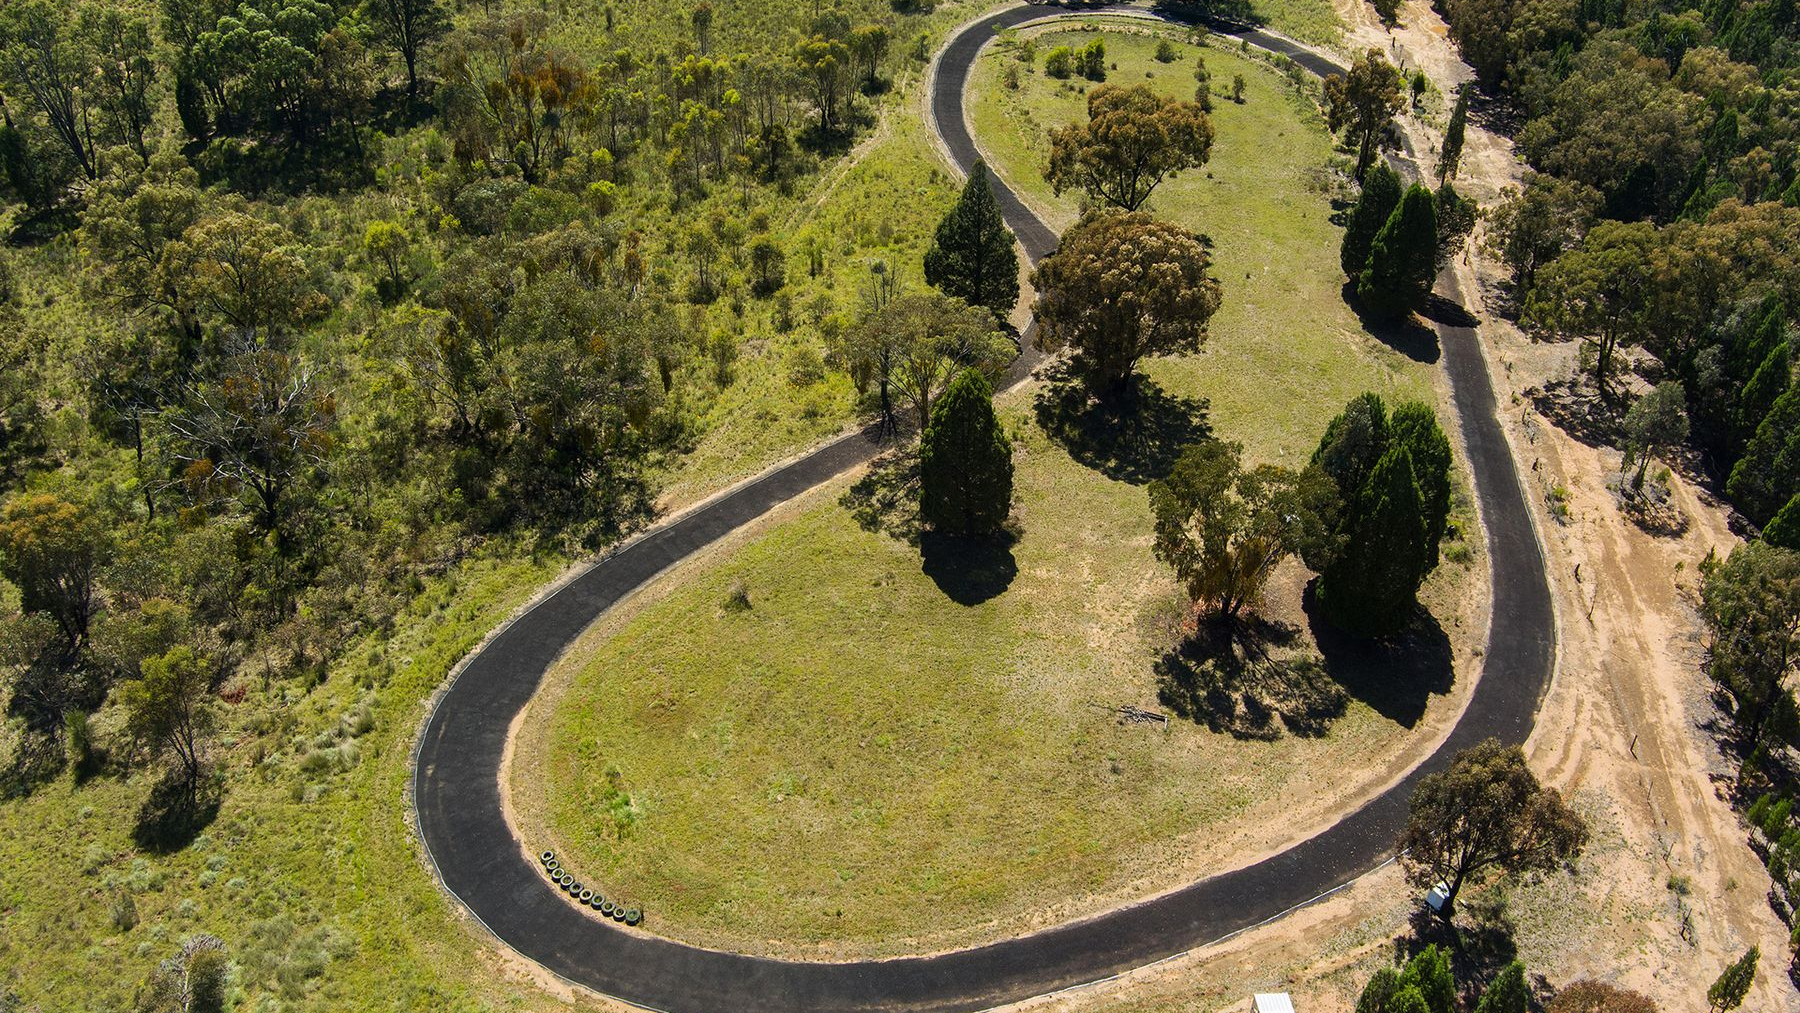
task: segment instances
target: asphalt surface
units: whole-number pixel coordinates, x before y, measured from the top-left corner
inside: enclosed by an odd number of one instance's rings
[[[476,653],[439,699],[418,745],[412,790],[421,837],[445,887],[500,940],[559,976],[629,1002],[673,1013],[798,1013],[892,1010],[955,1013],[986,1008],[1110,976],[1195,947],[1279,916],[1353,879],[1389,858],[1415,781],[1444,765],[1455,751],[1489,737],[1523,743],[1553,668],[1554,615],[1525,495],[1498,421],[1494,392],[1473,329],[1439,325],[1438,334],[1474,476],[1493,569],[1494,606],[1484,668],[1464,715],[1447,739],[1417,770],[1325,831],[1257,864],[1214,876],[1144,902],[991,945],[924,957],[848,963],[789,962],[697,948],[594,918],[561,899],[525,855],[502,811],[498,774],[508,728],[559,654],[606,609],[671,565],[804,491],[869,460],[881,448],[864,433],[843,437],[622,547],[515,619]],[[932,115],[953,158],[966,169],[977,157],[962,116],[962,93],[975,58],[995,30],[1056,13],[1054,9],[1022,5],[973,23],[945,47],[934,84]],[[1055,235],[996,179],[996,197],[1026,251],[1035,259],[1055,248]],[[1221,30],[1286,54],[1317,74],[1339,71],[1330,61],[1264,32]],[[1014,367],[1014,380],[1037,359],[1029,353]],[[1458,300],[1452,277],[1439,291]],[[654,926],[655,897],[643,901]]]

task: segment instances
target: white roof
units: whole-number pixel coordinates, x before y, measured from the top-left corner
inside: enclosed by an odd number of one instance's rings
[[[1254,994],[1253,1007],[1254,1013],[1296,1013],[1289,995],[1285,993]]]

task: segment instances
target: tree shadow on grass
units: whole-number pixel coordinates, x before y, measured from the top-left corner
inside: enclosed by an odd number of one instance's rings
[[[924,573],[951,599],[962,605],[971,606],[990,600],[1006,591],[1017,575],[1018,569],[1012,550],[1016,537],[1010,532],[1003,530],[989,536],[956,536],[927,531],[920,536]]]
[[[1167,393],[1147,377],[1135,376],[1132,392],[1123,404],[1113,407],[1096,402],[1063,362],[1044,369],[1045,387],[1036,397],[1035,412],[1043,431],[1059,442],[1076,461],[1115,480],[1142,485],[1167,475],[1181,451],[1209,434],[1207,401]]]
[[[1374,338],[1410,359],[1423,364],[1434,364],[1441,358],[1441,350],[1435,330],[1412,315],[1397,318],[1374,312],[1365,307],[1356,297],[1354,283],[1346,281],[1341,291],[1344,301],[1356,314],[1362,327]]]
[[[65,753],[59,742],[48,734],[26,731],[18,739],[14,752],[0,768],[0,801],[27,798],[39,787],[52,781],[63,771],[66,761]]]
[[[1316,580],[1309,582],[1303,594],[1303,608],[1328,673],[1339,686],[1384,717],[1407,728],[1415,727],[1422,718],[1431,696],[1448,693],[1454,682],[1453,651],[1448,637],[1434,616],[1418,605],[1412,621],[1401,632],[1385,638],[1365,640],[1339,630],[1324,615],[1316,597]]]
[[[190,788],[179,771],[171,770],[158,781],[139,809],[133,832],[134,842],[144,851],[163,854],[179,851],[193,841],[216,817],[222,800],[223,788],[216,778],[202,774],[197,785]]]
[[[887,451],[873,460],[864,474],[841,495],[839,503],[864,531],[884,534],[909,544],[918,545],[922,534],[918,506],[919,499],[920,465],[918,455],[909,447]]]
[[[1348,694],[1332,680],[1320,658],[1310,654],[1277,656],[1275,652],[1299,640],[1296,628],[1253,617],[1232,621],[1201,621],[1194,632],[1154,664],[1160,701],[1172,711],[1214,731],[1242,739],[1273,740],[1285,731],[1303,737],[1320,737],[1347,708]]]

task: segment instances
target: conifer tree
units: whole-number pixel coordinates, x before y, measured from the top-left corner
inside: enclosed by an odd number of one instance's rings
[[[1424,510],[1410,455],[1403,445],[1393,445],[1379,460],[1349,511],[1346,540],[1337,560],[1323,572],[1318,585],[1318,596],[1328,618],[1338,627],[1358,636],[1382,636],[1404,627],[1411,619],[1418,589],[1426,572]]]
[[[1800,552],[1800,493],[1795,493],[1762,530],[1762,539],[1770,545]]]
[[[1727,966],[1707,992],[1707,999],[1712,1013],[1726,1013],[1741,1006],[1756,976],[1756,968],[1760,955],[1759,947],[1752,946],[1740,959]]]
[[[963,370],[933,407],[921,444],[921,516],[935,530],[946,534],[973,535],[993,533],[1005,522],[1011,503],[1013,470],[1011,445],[993,410],[991,387],[977,370]]]
[[[1341,498],[1346,504],[1352,503],[1376,464],[1386,451],[1390,440],[1388,413],[1384,402],[1378,394],[1369,392],[1352,399],[1341,413],[1331,421],[1309,463],[1317,465],[1336,482]]]
[[[1438,170],[1439,185],[1443,186],[1455,177],[1458,171],[1464,145],[1469,97],[1469,88],[1465,86],[1458,89],[1458,98],[1448,123],[1441,148]]]
[[[1410,958],[1400,976],[1400,989],[1415,988],[1425,1000],[1432,1013],[1456,1013],[1456,989],[1447,951],[1432,943]]]
[[[1772,347],[1744,385],[1736,406],[1737,414],[1737,430],[1746,440],[1754,434],[1775,403],[1792,383],[1792,355],[1789,345],[1783,340]]]
[[[1007,228],[994,197],[985,163],[977,161],[957,202],[938,225],[932,244],[923,258],[926,282],[969,303],[989,308],[997,318],[1005,319],[1019,299],[1019,266],[1012,233]]]
[[[1375,236],[1366,265],[1357,281],[1357,296],[1369,309],[1387,316],[1400,317],[1423,305],[1434,281],[1437,232],[1434,200],[1430,191],[1415,183],[1402,198],[1400,204]]]
[[[1531,993],[1526,981],[1524,964],[1516,960],[1504,967],[1483,993],[1474,1013],[1529,1013]]]
[[[1376,235],[1400,203],[1402,192],[1399,177],[1385,162],[1379,162],[1367,173],[1358,202],[1350,213],[1340,252],[1340,263],[1347,277],[1354,283],[1367,265],[1368,256]]]
[[[1727,485],[1727,493],[1738,508],[1756,524],[1765,524],[1800,488],[1800,387],[1790,386],[1776,401],[1759,425],[1743,456],[1734,466]]]
[[[1354,1013],[1386,1013],[1396,992],[1400,990],[1400,972],[1394,967],[1381,967],[1371,978],[1360,995]]]
[[[1433,410],[1423,402],[1409,401],[1397,405],[1390,420],[1390,428],[1394,442],[1407,448],[1412,460],[1424,510],[1426,529],[1425,555],[1427,572],[1438,564],[1438,546],[1445,534],[1452,495],[1451,471],[1453,463],[1451,445]]]

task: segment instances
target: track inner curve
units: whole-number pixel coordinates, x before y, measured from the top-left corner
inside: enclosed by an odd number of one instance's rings
[[[421,840],[443,886],[503,943],[570,982],[643,1007],[675,1013],[813,1013],[882,1010],[965,1013],[1090,982],[1172,956],[1276,917],[1321,896],[1385,861],[1404,818],[1407,798],[1419,777],[1442,766],[1455,751],[1489,737],[1522,744],[1554,668],[1555,616],[1524,488],[1497,417],[1496,398],[1474,330],[1441,324],[1437,329],[1475,482],[1492,568],[1494,603],[1482,673],[1461,719],[1438,749],[1411,773],[1333,826],[1264,860],[1101,915],[978,947],[929,956],[842,963],[784,961],[695,947],[593,919],[562,900],[525,856],[502,809],[498,777],[509,726],[564,648],[608,608],[662,571],[789,499],[871,459],[880,447],[862,432],[844,436],[636,539],[592,566],[507,625],[467,660],[427,718],[415,751],[412,796]],[[1022,4],[979,19],[958,31],[941,51],[931,85],[932,124],[960,170],[979,157],[963,115],[963,97],[975,59],[996,30],[1047,17],[1045,9]],[[1055,248],[1056,235],[996,178],[996,198],[1027,254],[1036,260]],[[1219,26],[1220,31],[1289,57],[1316,75],[1342,71],[1333,61],[1266,32]],[[1027,353],[1013,369],[1021,377],[1036,360]],[[1460,298],[1448,274],[1439,291]]]

